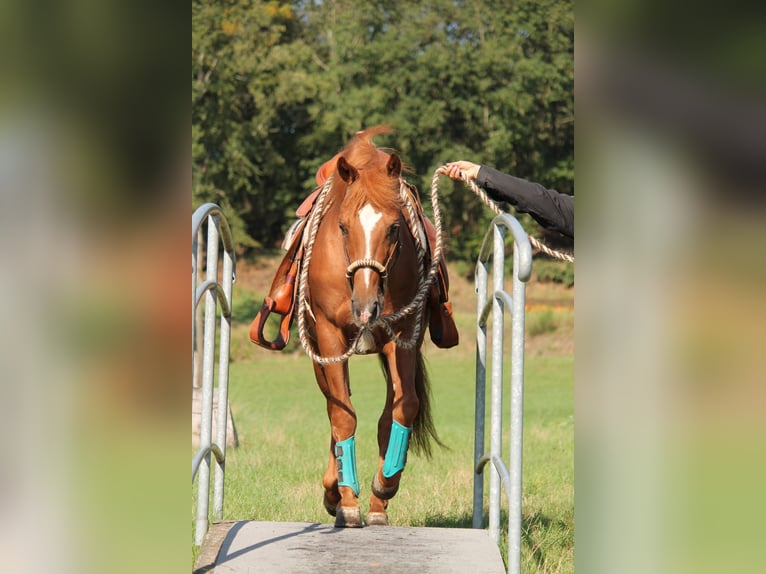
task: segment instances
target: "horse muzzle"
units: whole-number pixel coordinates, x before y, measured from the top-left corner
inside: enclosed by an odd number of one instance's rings
[[[358,326],[370,326],[374,324],[381,315],[382,305],[381,301],[377,298],[360,305],[352,298],[351,308],[353,317]]]
[[[386,266],[372,259],[362,259],[354,262],[347,267],[346,275],[352,292],[351,301],[352,316],[356,324],[361,327],[367,327],[373,325],[382,314],[384,302],[383,298],[387,276]],[[358,271],[367,272],[367,276],[358,284],[353,280]]]

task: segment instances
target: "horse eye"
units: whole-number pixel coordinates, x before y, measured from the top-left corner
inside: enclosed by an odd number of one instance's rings
[[[389,238],[394,239],[398,238],[399,231],[399,227],[400,227],[398,223],[395,223],[390,226],[388,230],[388,234]]]
[[[347,236],[348,234],[348,229],[343,223],[339,223],[339,228],[343,236]]]

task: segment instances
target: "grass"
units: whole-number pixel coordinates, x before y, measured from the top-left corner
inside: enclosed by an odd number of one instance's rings
[[[323,508],[321,478],[328,460],[329,429],[324,398],[318,390],[309,361],[301,351],[276,353],[253,346],[247,339],[248,323],[260,306],[262,286],[235,286],[235,323],[233,327],[230,402],[241,446],[227,451],[224,519],[333,523]],[[573,354],[570,346],[575,313],[566,305],[574,292],[549,283],[535,283],[527,293],[536,300],[527,312],[527,350],[525,362],[522,572],[567,574],[574,571],[574,509]],[[399,492],[389,506],[389,523],[400,526],[470,527],[472,513],[475,344],[475,302],[472,285],[455,269],[450,271],[455,318],[462,338],[458,348],[438,350],[427,340],[425,352],[432,386],[434,419],[441,438],[449,449],[435,448],[432,460],[410,455]],[[384,396],[384,384],[376,357],[354,357],[350,362],[352,399],[358,415],[357,450],[362,512],[367,511],[371,478],[377,463],[376,427]],[[504,427],[508,426],[508,369],[506,365]],[[508,542],[504,531],[500,546],[504,560]],[[508,437],[505,433],[503,457],[508,462]],[[506,318],[506,341],[510,341],[510,321]],[[507,515],[502,511],[501,528],[507,527]],[[295,332],[289,348],[299,348]],[[489,479],[485,478],[485,498]]]
[[[534,336],[547,333],[551,333],[555,331],[557,327],[556,320],[554,316],[554,312],[550,309],[545,309],[538,311],[531,311],[527,313],[526,322],[526,331],[530,336]]]
[[[257,359],[231,363],[231,406],[241,445],[228,451],[224,519],[246,519],[278,521],[332,522],[322,507],[321,477],[328,459],[329,431],[324,398],[319,392],[308,360],[303,356],[256,352]],[[571,357],[537,357],[526,361],[522,566],[525,572],[573,572],[573,361]],[[429,364],[432,386],[435,421],[442,440],[450,449],[436,448],[432,460],[410,455],[400,491],[389,506],[389,523],[402,526],[471,527],[474,389],[474,361],[462,353],[453,358],[447,351],[437,351]],[[358,412],[357,449],[363,513],[368,505],[370,481],[377,462],[376,427],[385,391],[376,357],[355,357],[351,362],[352,399]],[[500,545],[505,555],[505,540]]]

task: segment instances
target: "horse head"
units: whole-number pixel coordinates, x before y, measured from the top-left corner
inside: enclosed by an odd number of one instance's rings
[[[339,228],[347,264],[346,274],[351,291],[351,309],[354,322],[361,327],[371,325],[382,315],[388,275],[397,258],[400,246],[400,232],[404,222],[401,214],[402,204],[399,192],[399,180],[402,168],[401,159],[396,155],[379,152],[363,166],[357,168],[344,156],[339,157],[336,168],[339,176],[346,186],[346,192],[340,207]]]

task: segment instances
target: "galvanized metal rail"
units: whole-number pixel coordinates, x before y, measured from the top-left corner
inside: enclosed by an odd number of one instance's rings
[[[209,203],[201,206],[193,213],[192,224],[192,357],[194,353],[196,330],[194,318],[198,306],[205,297],[205,318],[203,331],[202,390],[202,413],[200,427],[200,446],[192,461],[192,484],[198,473],[197,512],[195,531],[195,545],[201,545],[208,528],[211,452],[215,458],[215,472],[213,492],[213,520],[221,520],[223,513],[224,484],[228,403],[228,386],[231,319],[232,285],[235,278],[235,261],[234,244],[230,228],[220,207],[215,204]],[[216,425],[216,441],[212,442],[212,429],[217,305],[221,310],[218,368],[218,405]],[[207,221],[207,230],[205,280],[198,284],[198,265],[197,245],[202,242],[202,227]],[[218,271],[219,255],[219,243],[223,244],[223,267],[220,279]]]
[[[475,271],[475,283],[477,295],[476,394],[475,417],[473,528],[483,528],[484,479],[481,473],[487,463],[491,463],[488,534],[498,545],[500,541],[500,524],[501,480],[506,492],[508,503],[508,573],[519,574],[521,561],[522,426],[523,416],[525,310],[525,284],[531,276],[532,251],[529,239],[519,222],[511,214],[503,213],[494,218],[483,240]],[[508,468],[502,457],[503,358],[504,312],[508,309],[511,315],[511,336],[510,458]],[[490,420],[490,451],[485,453],[486,362],[487,358],[487,325],[490,314],[492,319],[491,393]],[[506,291],[504,285],[505,250],[505,230],[511,231],[513,239],[513,256],[512,295]],[[490,259],[493,267],[491,295],[488,282]]]

